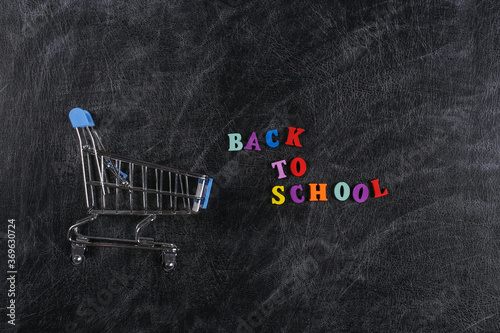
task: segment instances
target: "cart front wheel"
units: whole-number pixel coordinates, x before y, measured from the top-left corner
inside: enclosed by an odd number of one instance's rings
[[[162,265],[163,269],[165,272],[169,272],[174,270],[176,266],[176,253],[169,252],[165,251],[163,251],[162,254]]]
[[[72,243],[72,246],[70,258],[73,265],[77,266],[81,265],[84,261],[85,260],[85,256],[84,254],[86,249],[86,245],[85,244],[77,243]]]
[[[176,262],[172,262],[170,263],[164,263],[163,266],[163,270],[166,272],[170,272],[174,270],[176,266]]]
[[[71,261],[73,265],[77,266],[81,265],[84,261],[85,260],[85,256],[83,255],[73,254],[69,257],[71,257]]]

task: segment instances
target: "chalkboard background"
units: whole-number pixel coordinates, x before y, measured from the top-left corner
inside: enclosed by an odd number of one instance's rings
[[[16,219],[17,280],[16,285],[16,326],[8,325],[6,313],[8,283],[2,279],[2,325],[7,331],[38,332],[499,332],[500,326],[499,172],[500,4],[494,1],[303,1],[223,0],[171,1],[3,1],[0,6],[1,204],[1,276],[7,272],[7,219]],[[86,214],[76,136],[67,115],[74,106],[90,110],[109,150],[136,158],[213,176],[215,183],[208,209],[193,217],[159,217],[146,234],[179,245],[178,268],[172,273],[163,273],[157,252],[90,247],[83,267],[71,266],[67,228]],[[333,189],[337,182],[369,184],[375,178],[390,194],[361,203],[335,200]],[[100,217],[88,230],[118,237],[131,236],[137,217]],[[295,178],[286,165],[287,178],[279,179],[270,163],[284,159],[288,163],[297,156],[307,162],[306,174]],[[253,131],[257,134],[261,150],[229,151],[228,133],[241,133],[245,144]],[[328,202],[309,202],[308,183],[327,183]],[[285,145],[289,125],[307,130],[300,136],[301,148]],[[307,201],[298,205],[289,198],[290,186],[302,184]],[[273,206],[271,189],[277,185],[285,186],[285,203]],[[280,145],[272,149],[265,144],[265,132],[277,128]]]

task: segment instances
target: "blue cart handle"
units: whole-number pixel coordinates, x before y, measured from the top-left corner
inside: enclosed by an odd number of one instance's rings
[[[76,128],[91,127],[95,126],[93,119],[89,112],[80,108],[74,108],[69,112],[69,117],[73,127]]]
[[[210,193],[212,186],[213,180],[212,178],[208,178],[206,181],[205,186],[202,193],[202,196],[200,204],[202,209],[206,209],[207,207],[210,195]],[[204,181],[200,180],[199,180],[200,183]]]

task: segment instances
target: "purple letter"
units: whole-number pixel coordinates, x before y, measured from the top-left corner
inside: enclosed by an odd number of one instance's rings
[[[271,164],[274,169],[277,165],[278,169],[279,175],[278,179],[286,178],[287,177],[284,172],[283,169],[283,165],[286,165],[286,160],[279,160],[281,161],[277,161],[272,163]]]
[[[303,191],[303,189],[301,185],[295,185],[291,187],[290,191],[290,195],[292,199],[295,203],[300,203],[304,202],[305,199],[303,195],[300,200],[297,196],[297,190]]]
[[[257,136],[255,132],[252,132],[250,139],[249,138],[247,145],[243,149],[252,150],[252,147],[255,147],[255,150],[259,151],[261,150],[258,143]]]
[[[353,190],[353,197],[356,202],[361,203],[367,200],[367,199],[369,195],[369,190],[367,186],[363,184],[359,184],[355,186]],[[361,192],[361,188],[363,188],[363,192],[361,198],[359,195],[360,190]]]

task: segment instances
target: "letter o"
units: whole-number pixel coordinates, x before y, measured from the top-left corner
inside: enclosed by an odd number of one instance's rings
[[[290,164],[290,169],[293,175],[294,175],[298,177],[302,176],[306,172],[307,166],[306,168],[306,163],[303,158],[297,157],[293,159]],[[297,164],[301,165],[300,166],[300,173],[297,169]]]
[[[348,184],[344,182],[341,182],[337,183],[334,189],[334,194],[336,198],[340,201],[344,201],[347,200],[350,194],[350,188]],[[343,194],[342,196],[341,192],[342,190]]]
[[[356,202],[361,203],[367,200],[367,199],[369,195],[369,190],[367,186],[363,184],[359,184],[355,186],[353,190],[353,197]],[[361,189],[363,189],[361,198],[360,195]]]

